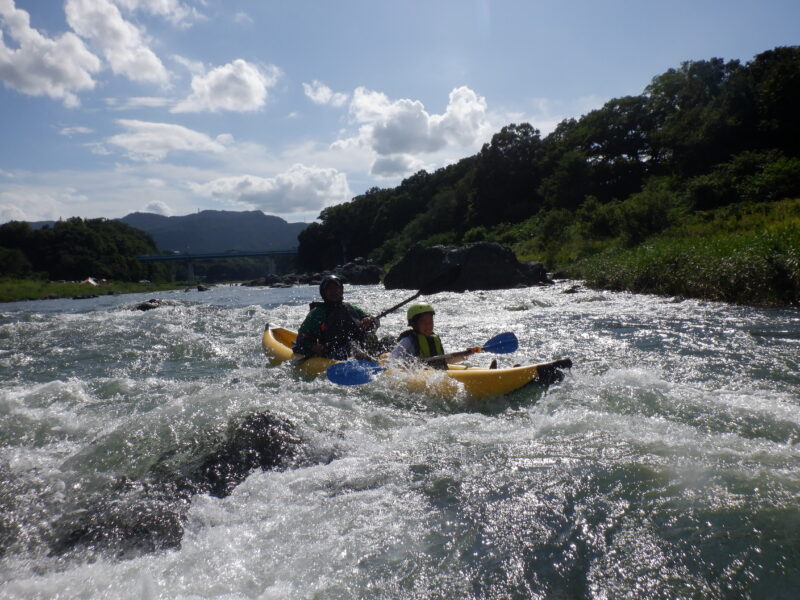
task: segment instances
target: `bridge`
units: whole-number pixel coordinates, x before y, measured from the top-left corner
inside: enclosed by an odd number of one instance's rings
[[[297,254],[297,248],[292,249],[253,251],[237,251],[206,253],[185,253],[175,252],[167,254],[156,254],[140,255],[135,258],[143,262],[154,262],[183,261],[187,263],[187,276],[190,281],[194,279],[194,261],[202,260],[242,258],[279,255],[288,255]],[[275,268],[274,262],[270,261],[269,273],[274,272]]]

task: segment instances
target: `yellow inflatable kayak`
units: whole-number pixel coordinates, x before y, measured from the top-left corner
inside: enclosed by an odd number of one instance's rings
[[[462,390],[470,397],[481,398],[506,395],[531,383],[547,385],[563,380],[561,369],[570,367],[571,363],[568,359],[544,364],[495,369],[472,367],[459,364],[448,365],[448,370],[422,369],[411,370],[389,369],[382,371],[387,378],[402,385],[407,391],[418,392],[426,392],[441,396],[454,396]],[[267,326],[263,334],[262,345],[271,365],[277,365],[287,361],[293,361],[293,366],[309,377],[324,375],[329,366],[341,361],[317,357],[307,358],[292,352],[291,348],[297,336],[296,332],[287,329]]]
[[[314,377],[324,374],[327,368],[338,361],[331,359],[319,357],[313,357],[307,358],[292,351],[292,347],[297,336],[296,332],[284,328],[272,327],[268,324],[265,328],[262,339],[262,346],[270,364],[274,366],[287,361],[292,361],[293,366],[309,377]]]

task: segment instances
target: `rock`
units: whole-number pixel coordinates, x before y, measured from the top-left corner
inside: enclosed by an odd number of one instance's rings
[[[168,488],[147,486],[128,481],[121,480],[115,489],[93,504],[89,510],[79,509],[68,512],[53,524],[55,538],[51,546],[50,554],[56,556],[76,554],[81,558],[87,554],[94,558],[102,555],[113,556],[118,559],[130,559],[150,552],[179,547],[189,506],[188,497],[170,494]]]
[[[242,422],[230,424],[226,441],[219,448],[207,455],[199,466],[187,474],[189,480],[196,485],[198,490],[220,498],[225,497],[252,472],[257,469],[268,470],[284,466],[291,458],[295,457],[301,441],[295,432],[293,424],[267,413],[258,413],[247,416]]]
[[[138,310],[143,311],[151,310],[162,306],[162,300],[158,299],[152,299],[139,303],[134,306],[134,310]]]
[[[416,245],[409,249],[405,256],[385,275],[384,282],[386,289],[421,289],[437,278],[449,279],[445,285],[440,287],[441,291],[492,290],[551,283],[544,267],[540,262],[522,263],[518,261],[510,248],[496,243],[480,242],[459,247],[441,246],[424,247]],[[458,270],[457,276],[448,278],[443,275]]]
[[[341,277],[347,284],[356,285],[372,285],[380,283],[381,277],[384,273],[383,269],[371,261],[368,261],[362,258],[358,258],[353,261],[339,266],[334,269],[333,273]]]
[[[75,508],[67,511],[53,523],[52,555],[75,555],[82,560],[87,552],[90,556],[112,556],[122,559],[133,558],[141,554],[180,546],[191,498],[194,494],[205,493],[221,498],[226,496],[253,471],[286,468],[299,457],[301,441],[292,423],[265,412],[252,414],[231,420],[224,434],[209,440],[195,442],[190,452],[178,447],[165,451],[140,481],[121,476],[102,488],[78,485],[75,489],[92,488],[95,500],[83,497],[71,503]]]

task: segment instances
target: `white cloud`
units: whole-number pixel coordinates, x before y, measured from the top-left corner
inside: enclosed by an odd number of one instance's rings
[[[76,134],[88,134],[93,133],[93,129],[83,126],[75,126],[71,127],[64,127],[58,132],[62,135],[69,137]]]
[[[450,91],[448,104],[443,114],[429,114],[421,101],[408,99],[390,100],[385,94],[360,87],[355,90],[349,109],[351,117],[359,126],[358,136],[336,141],[331,148],[343,151],[353,151],[360,148],[369,148],[377,157],[372,161],[371,174],[383,177],[394,177],[409,173],[424,167],[419,155],[427,155],[436,163],[444,163],[452,159],[454,154],[463,155],[477,150],[478,145],[489,138],[493,130],[485,100],[468,87],[463,86]]]
[[[441,115],[432,115],[430,125],[432,136],[463,147],[469,146],[489,132],[491,127],[487,119],[487,104],[485,99],[466,86],[462,86],[451,91],[449,95],[449,101],[445,113]]]
[[[190,21],[199,19],[201,16],[195,8],[188,6],[177,0],[113,0],[116,5],[131,12],[140,11],[166,18],[174,24],[188,25]]]
[[[341,107],[346,103],[349,97],[347,94],[332,91],[328,86],[318,80],[314,80],[311,84],[305,83],[302,84],[306,96],[315,103],[324,105],[329,104],[336,107]]]
[[[30,18],[28,12],[16,8],[13,0],[0,0],[0,78],[6,86],[25,94],[36,96],[44,95],[63,101],[66,106],[75,108],[79,103],[76,92],[95,88],[94,74],[101,69],[101,61],[88,50],[80,39],[72,33],[66,33],[56,38],[47,38],[30,26]],[[5,30],[16,43],[16,49],[6,46],[3,36]]]
[[[30,221],[56,220],[65,215],[74,216],[63,210],[64,204],[76,204],[86,200],[84,196],[76,195],[74,190],[68,189],[62,190],[36,189],[17,186],[7,190],[0,191],[0,224],[11,220]]]
[[[279,69],[271,64],[261,68],[242,59],[237,59],[232,62],[214,69],[206,74],[194,76],[192,80],[192,94],[173,108],[171,112],[199,112],[225,110],[242,112],[259,110],[266,102],[269,88],[275,85],[281,73]]]
[[[376,158],[372,165],[370,172],[374,175],[379,177],[390,178],[399,177],[411,172],[415,172],[424,167],[422,162],[407,154],[402,154],[385,157],[380,157]]]
[[[149,97],[143,96],[141,97],[132,97],[120,100],[115,98],[107,98],[106,103],[109,108],[116,110],[125,110],[145,108],[161,108],[171,104],[175,101],[164,97]]]
[[[331,144],[331,150],[364,158],[365,153],[371,154],[369,161],[371,174],[383,178],[391,178],[403,176],[423,168],[435,168],[477,151],[482,143],[489,140],[495,128],[485,100],[465,85],[451,90],[445,111],[441,114],[430,114],[419,100],[402,99],[390,100],[385,94],[361,87],[355,89],[349,109],[351,120],[358,125],[358,134],[351,137],[344,137]]]
[[[172,60],[183,66],[193,75],[205,75],[205,66],[202,61],[193,60],[179,55],[172,55]]]
[[[166,85],[169,79],[167,70],[152,50],[147,46],[139,29],[123,18],[118,7],[107,0],[66,0],[65,11],[68,23],[76,33],[98,47],[108,62],[113,72],[135,81]]]
[[[148,122],[135,120],[120,120],[116,122],[128,131],[126,133],[118,134],[108,138],[107,143],[122,148],[127,151],[130,158],[141,161],[150,162],[163,159],[168,153],[177,151],[221,153],[232,139],[221,136],[216,140],[202,133],[174,124]]]
[[[352,196],[345,174],[332,168],[319,168],[295,164],[289,170],[274,177],[267,178],[249,175],[219,178],[204,184],[191,184],[192,191],[200,195],[260,209],[272,214],[287,214],[319,210],[324,207],[348,201]]]
[[[160,200],[153,200],[146,205],[143,212],[153,213],[158,214],[164,216],[171,216],[175,214],[171,207],[166,203]]]
[[[356,89],[350,108],[350,113],[356,121],[362,124],[361,135],[379,155],[387,156],[398,153],[432,153],[451,145],[468,147],[491,129],[487,119],[487,105],[485,100],[468,87],[460,87],[451,91],[445,113],[441,115],[430,115],[420,101],[405,99],[390,101],[384,94],[361,88]]]

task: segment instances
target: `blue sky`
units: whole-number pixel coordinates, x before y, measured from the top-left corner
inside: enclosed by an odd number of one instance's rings
[[[527,121],[547,135],[562,118],[579,117],[614,97],[641,93],[653,77],[685,61],[716,57],[746,61],[775,46],[800,44],[800,0],[676,0],[670,3],[645,0],[325,0],[0,0],[0,223],[12,220],[49,220],[74,216],[117,218],[137,210],[177,216],[201,210],[259,210],[294,221],[313,221],[323,207],[344,202],[374,186],[391,187],[420,169],[433,170],[475,153],[505,124]]]

